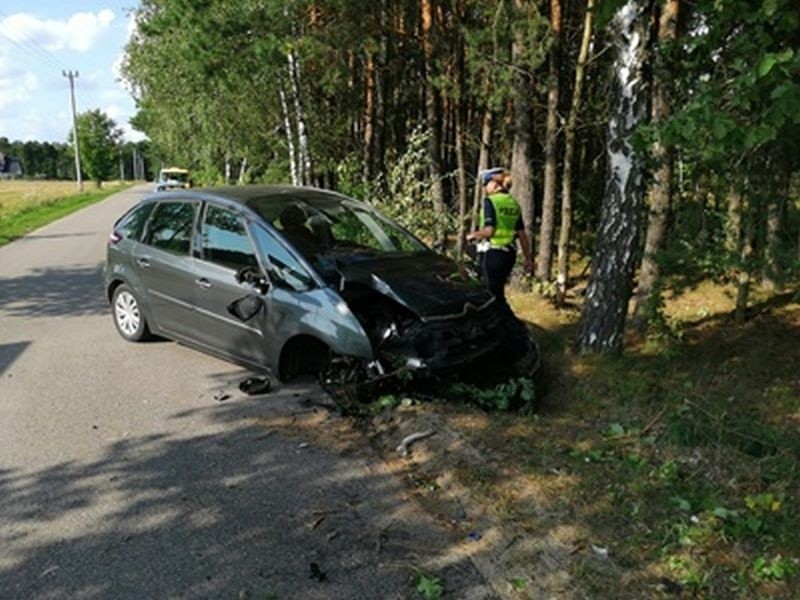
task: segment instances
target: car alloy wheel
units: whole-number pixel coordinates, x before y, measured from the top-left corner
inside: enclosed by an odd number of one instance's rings
[[[113,301],[113,313],[115,324],[120,334],[126,339],[132,341],[138,341],[145,338],[148,333],[148,328],[137,299],[127,286],[123,285],[115,290]]]

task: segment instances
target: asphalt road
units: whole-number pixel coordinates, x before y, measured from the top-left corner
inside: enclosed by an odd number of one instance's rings
[[[415,588],[419,570],[437,576],[446,586],[445,598],[489,598],[494,597],[449,532],[424,514],[365,444],[342,446],[330,442],[342,421],[309,403],[324,399],[324,393],[312,383],[282,386],[266,396],[244,397],[235,385],[248,374],[239,368],[170,341],[129,344],[117,336],[103,295],[101,271],[107,235],[114,220],[146,190],[142,187],[115,195],[0,249],[0,598],[303,598],[419,598]],[[215,397],[220,391],[230,395],[224,402]]]

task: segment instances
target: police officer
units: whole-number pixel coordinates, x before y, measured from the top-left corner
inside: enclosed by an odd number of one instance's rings
[[[517,202],[509,192],[511,185],[511,175],[504,168],[492,168],[482,173],[481,178],[486,194],[483,205],[479,229],[467,235],[467,241],[478,241],[478,250],[481,254],[481,267],[485,283],[498,302],[498,307],[504,315],[517,321],[505,297],[505,287],[516,260],[516,240],[520,242],[524,256],[525,271],[531,273],[533,266],[528,239],[524,229],[520,208]]]

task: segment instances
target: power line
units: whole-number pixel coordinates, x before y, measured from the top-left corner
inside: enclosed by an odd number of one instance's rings
[[[6,25],[0,25],[0,35],[22,50],[26,52],[33,57],[37,59],[45,62],[60,69],[64,67],[57,57],[45,48],[33,40],[26,38],[17,39],[3,32],[8,30]],[[0,17],[10,18],[8,14],[0,10]]]
[[[48,56],[37,51],[35,46],[27,45],[11,37],[0,30],[0,36],[4,38],[19,49],[33,58],[48,64],[48,66],[55,66],[60,68],[60,64],[52,62],[52,61]]]
[[[24,38],[17,38],[8,34],[9,29],[7,25],[0,23],[0,37],[3,37],[16,47],[31,57],[39,61],[64,72],[67,68],[56,56],[32,39]],[[81,80],[77,80],[78,95],[84,99],[83,105],[93,105],[102,110],[103,104],[92,91],[83,84]],[[10,18],[6,12],[0,10],[0,18]]]
[[[97,97],[82,81],[78,80],[76,83],[77,88],[80,93],[80,97],[84,98],[84,100],[88,100],[89,102],[84,101],[84,105],[92,104],[98,109],[102,109],[102,104]]]

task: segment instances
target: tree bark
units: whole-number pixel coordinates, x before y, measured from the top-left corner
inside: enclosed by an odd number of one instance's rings
[[[658,253],[663,249],[666,237],[671,200],[672,152],[661,140],[655,140],[651,150],[656,166],[649,194],[650,202],[644,250],[637,287],[633,320],[633,327],[641,333],[647,328],[649,307],[660,298],[659,282],[661,275],[661,268],[657,259]],[[670,79],[670,72],[660,64],[653,82],[653,101],[651,109],[651,123],[656,126],[662,123],[669,117],[670,109],[668,86]],[[658,42],[660,46],[676,40],[679,6],[679,0],[666,0],[659,18]]]
[[[559,93],[560,50],[562,33],[562,13],[561,0],[550,0],[550,18],[553,41],[549,58],[548,103],[545,138],[545,166],[543,188],[542,213],[536,268],[536,277],[541,281],[550,281],[552,266],[552,252],[557,194],[556,188],[557,176],[558,111]]]
[[[636,265],[637,241],[640,229],[643,200],[642,185],[642,164],[631,144],[631,135],[645,114],[647,106],[643,74],[648,29],[643,8],[634,0],[629,1],[618,10],[611,23],[610,35],[617,52],[615,63],[615,97],[609,127],[608,156],[609,174],[602,206],[595,253],[592,260],[592,270],[582,313],[577,341],[578,350],[606,353],[617,353],[622,350],[624,326],[632,290],[633,273]]]
[[[565,127],[565,139],[564,160],[562,178],[562,195],[561,218],[557,255],[557,271],[555,304],[559,307],[563,306],[569,279],[569,241],[571,233],[572,211],[572,173],[574,158],[576,129],[582,101],[582,94],[585,65],[587,61],[592,33],[594,0],[588,0],[586,8],[582,38],[575,71],[575,79],[569,115]]]
[[[243,157],[240,166],[238,178],[238,185],[244,185],[244,179],[247,167],[247,157]]]
[[[532,107],[532,82],[524,61],[526,40],[522,31],[516,31],[512,44],[512,62],[514,66],[513,135],[511,170],[513,181],[513,194],[520,206],[525,230],[529,244],[533,247],[534,233],[534,218],[535,210],[531,154],[533,140]],[[516,0],[518,8],[522,5],[522,0]]]
[[[435,17],[431,0],[422,0],[420,5],[421,15],[421,28],[423,52],[425,59],[425,112],[429,136],[428,147],[429,169],[431,181],[431,193],[435,211],[440,215],[444,215],[446,210],[442,177],[441,148],[441,122],[437,94],[432,82],[435,58],[432,38]],[[443,247],[446,240],[446,231],[441,227],[437,237],[437,244]]]
[[[282,86],[278,89],[281,102],[281,106],[284,118],[284,125],[287,141],[287,148],[289,161],[291,182],[294,187],[300,185],[300,181],[294,139],[294,132],[293,130],[285,92]]]
[[[732,186],[729,191],[728,196],[727,218],[725,230],[725,248],[728,254],[731,258],[739,255],[742,236],[742,211],[743,205],[742,194],[737,188]]]
[[[483,113],[481,129],[481,136],[473,198],[473,204],[470,219],[470,231],[475,230],[478,224],[478,218],[481,202],[483,195],[483,189],[479,181],[480,173],[489,168],[489,152],[492,130],[493,113],[490,107],[487,107]]]
[[[300,98],[301,80],[298,61],[293,50],[289,50],[287,55],[290,81],[297,128],[299,173],[301,184],[306,185],[311,183],[312,164],[309,147],[305,115]]]
[[[388,0],[380,0],[381,13],[380,22],[382,31],[381,44],[377,59],[375,76],[376,80],[375,113],[375,126],[373,146],[373,171],[375,175],[385,174],[386,126],[387,121],[386,114],[386,102],[388,86],[387,64],[389,60],[389,53],[392,46],[390,17]],[[379,179],[384,184],[383,177]]]
[[[365,58],[364,73],[365,97],[364,101],[363,150],[363,180],[366,185],[374,179],[374,144],[376,96],[375,64],[372,52],[367,52]]]
[[[463,41],[459,41],[456,62],[456,78],[457,92],[455,100],[455,147],[457,170],[458,200],[458,226],[456,248],[456,255],[459,259],[463,256],[466,232],[467,208],[467,178],[466,161],[464,145],[464,121],[465,117],[464,100],[465,61]],[[459,8],[459,22],[461,19],[461,13]]]
[[[752,268],[752,261],[754,253],[755,207],[751,204],[746,210],[746,223],[739,255],[739,261],[740,265],[737,280],[737,292],[735,310],[735,322],[740,325],[744,323],[747,317],[746,312],[749,299],[749,295],[752,278],[751,272]],[[746,203],[740,196],[741,202],[741,208],[745,209]]]
[[[766,236],[764,250],[764,271],[762,275],[762,281],[766,290],[773,291],[779,286],[781,275],[780,261],[778,256],[780,244],[779,234],[782,227],[783,208],[788,197],[790,177],[788,175],[784,177],[784,181],[776,182],[775,192],[767,198],[766,215]]]

